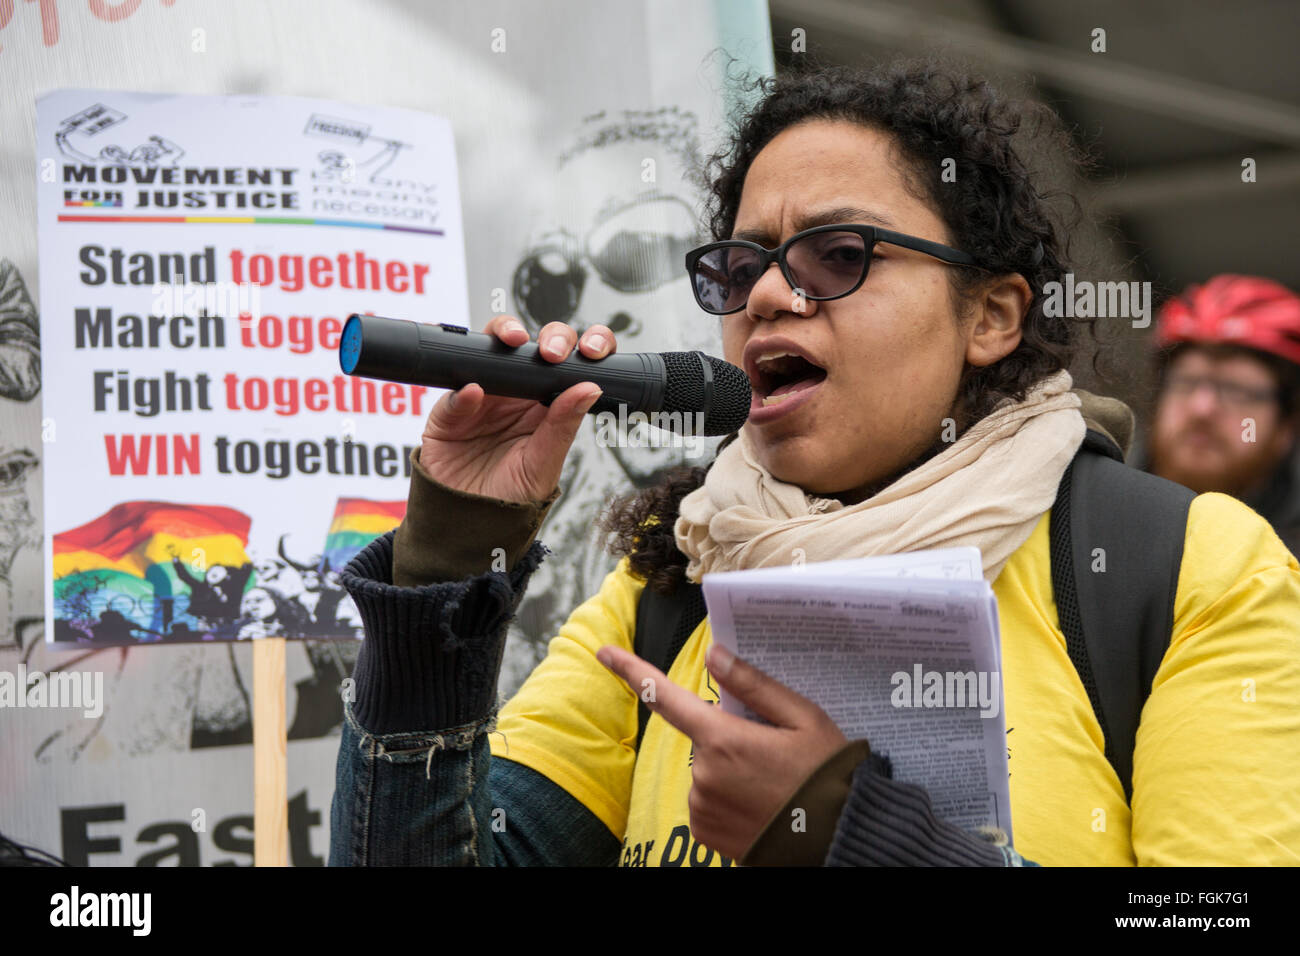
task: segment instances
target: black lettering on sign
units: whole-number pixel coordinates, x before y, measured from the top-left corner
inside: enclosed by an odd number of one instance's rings
[[[62,857],[70,866],[85,867],[90,865],[90,855],[94,853],[118,853],[122,850],[120,837],[115,833],[109,835],[101,829],[98,834],[92,836],[90,829],[91,824],[115,823],[125,821],[125,804],[110,804],[108,805],[66,808],[61,811]]]
[[[141,843],[157,844],[165,837],[171,837],[174,842],[163,844],[160,849],[140,857],[136,864],[139,867],[150,867],[162,865],[162,861],[174,858],[177,866],[195,867],[200,866],[200,850],[198,837],[191,825],[182,821],[157,823],[146,827],[139,832],[136,839]]]
[[[213,833],[213,842],[218,849],[234,853],[248,854],[249,859],[247,863],[241,864],[234,860],[220,860],[211,864],[216,867],[251,866],[254,851],[253,828],[253,815],[231,817],[218,822]],[[235,832],[240,829],[246,831],[249,836],[242,838]]]

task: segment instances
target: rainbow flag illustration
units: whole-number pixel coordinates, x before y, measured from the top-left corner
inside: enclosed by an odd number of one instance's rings
[[[53,640],[88,640],[98,644],[125,644],[154,640],[200,640],[213,631],[214,613],[190,613],[190,596],[196,582],[205,580],[207,570],[221,564],[227,568],[220,585],[226,590],[231,617],[238,614],[238,600],[251,573],[251,561],[246,551],[251,518],[229,507],[151,501],[122,502],[92,521],[53,536],[53,578],[56,626]]]
[[[340,498],[337,502],[325,546],[325,556],[330,568],[339,571],[361,550],[377,537],[398,526],[405,514],[407,501],[378,501],[356,498]]]

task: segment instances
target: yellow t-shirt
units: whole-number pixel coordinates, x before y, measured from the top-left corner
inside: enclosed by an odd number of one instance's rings
[[[1102,734],[1058,627],[1050,577],[1047,514],[992,585],[999,606],[1014,845],[1024,858],[1046,865],[1203,865],[1300,864],[1300,566],[1262,518],[1233,498],[1207,493],[1192,502],[1175,604],[1173,634],[1144,709],[1135,744],[1132,807],[1104,754]],[[631,649],[641,583],[630,574],[625,559],[605,580],[599,592],[575,611],[550,644],[548,655],[502,711],[491,753],[527,765],[563,787],[624,840],[621,865],[731,865],[731,861],[696,842],[689,832],[690,739],[653,714],[636,759],[637,698],[629,686],[595,659],[596,650],[607,643]],[[668,673],[669,679],[716,703],[719,694],[703,663],[711,638],[707,618],[691,636]]]

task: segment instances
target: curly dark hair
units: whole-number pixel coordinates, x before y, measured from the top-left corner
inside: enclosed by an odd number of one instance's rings
[[[761,94],[755,106],[734,124],[728,144],[711,157],[708,224],[716,240],[732,235],[746,174],[758,153],[784,129],[815,119],[843,120],[888,133],[901,160],[906,188],[937,211],[950,233],[949,244],[974,253],[988,272],[963,266],[946,269],[957,313],[964,314],[992,275],[1020,273],[1036,295],[1022,322],[1022,341],[1010,355],[987,367],[967,366],[962,375],[953,412],[960,433],[1007,400],[1020,401],[1038,381],[1070,365],[1072,320],[1046,315],[1041,294],[1046,283],[1065,281],[1070,228],[1080,215],[1080,206],[1068,190],[1042,190],[1013,139],[1023,129],[1077,172],[1091,164],[1048,106],[1006,98],[982,79],[927,60],[897,60],[869,68],[813,68],[747,82],[747,90]],[[629,557],[632,571],[658,591],[670,593],[683,578],[687,558],[677,549],[672,531],[680,500],[702,483],[709,467],[677,468],[657,484],[613,503],[600,525],[611,537],[610,552]],[[956,182],[943,181],[946,159],[955,161]],[[1065,200],[1069,220],[1062,216],[1056,200]]]

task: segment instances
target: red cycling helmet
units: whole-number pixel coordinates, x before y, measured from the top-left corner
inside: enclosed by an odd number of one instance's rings
[[[1300,297],[1279,283],[1264,278],[1235,275],[1219,275],[1202,285],[1193,285],[1162,305],[1157,317],[1156,344],[1161,347],[1185,342],[1244,346],[1275,355],[1300,366]]]

